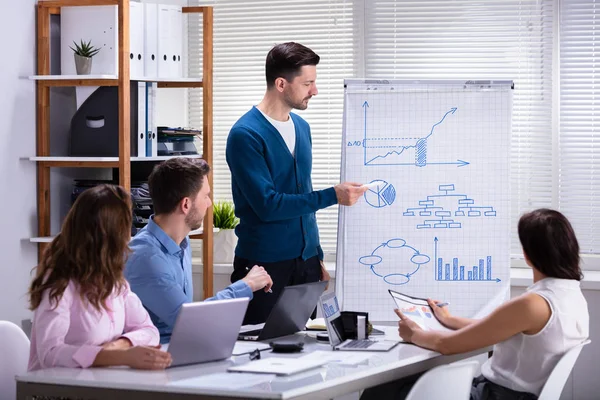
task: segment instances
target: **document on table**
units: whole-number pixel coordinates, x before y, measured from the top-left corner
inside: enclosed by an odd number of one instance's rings
[[[332,363],[340,365],[357,365],[367,361],[374,354],[356,352],[322,351],[315,351],[300,358],[300,360],[326,360],[327,365],[328,364]]]
[[[239,331],[240,333],[244,333],[250,331],[258,330],[263,329],[265,324],[263,323],[259,324],[251,325],[243,325],[241,326]]]
[[[247,354],[258,349],[260,351],[270,349],[270,345],[266,343],[258,342],[236,341],[232,354],[234,356],[242,355]]]
[[[228,373],[224,372],[194,377],[180,380],[168,383],[170,384],[168,385],[180,387],[202,388],[219,389],[223,388],[232,389],[237,389],[251,387],[263,384],[268,384],[277,376],[273,374],[259,374],[245,373],[241,374]]]

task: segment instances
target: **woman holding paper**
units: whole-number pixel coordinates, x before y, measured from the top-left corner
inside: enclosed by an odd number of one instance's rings
[[[579,246],[571,224],[561,213],[548,209],[539,209],[522,215],[518,225],[518,231],[526,262],[533,270],[533,283],[524,294],[508,301],[481,320],[474,320],[451,315],[447,306],[439,307],[439,301],[428,300],[438,320],[451,331],[425,331],[399,310],[395,310],[399,318],[399,334],[406,341],[447,355],[466,352],[495,344],[493,356],[482,366],[482,375],[474,379],[470,399],[494,398],[505,399],[534,399],[538,396],[550,373],[563,354],[586,340],[589,335],[589,317],[587,303],[580,289],[582,274],[580,267]]]

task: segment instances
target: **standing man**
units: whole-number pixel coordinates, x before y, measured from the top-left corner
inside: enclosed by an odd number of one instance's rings
[[[330,278],[324,266],[315,214],[318,210],[337,204],[352,206],[367,189],[359,184],[343,183],[324,190],[313,191],[311,178],[312,164],[312,140],[308,123],[298,115],[291,113],[292,109],[306,110],[310,98],[318,93],[316,85],[316,68],[320,57],[307,47],[291,42],[277,45],[268,53],[266,61],[266,77],[267,89],[262,101],[238,120],[229,133],[226,149],[226,157],[232,176],[232,191],[236,214],[241,219],[236,229],[238,240],[231,282],[243,279],[254,264],[263,266],[273,280],[272,293],[256,293],[249,305],[244,324],[257,324],[265,321],[284,286],[326,280]]]
[[[125,275],[133,292],[137,295],[148,312],[154,324],[159,330],[161,344],[169,341],[177,316],[182,305],[193,301],[192,267],[190,243],[188,236],[189,232],[200,228],[206,211],[212,204],[210,197],[210,188],[207,176],[210,169],[209,165],[202,159],[173,158],[155,166],[149,178],[149,188],[154,208],[154,214],[146,225],[130,242],[131,253],[126,263]],[[250,266],[248,274],[240,281],[217,293],[215,297],[207,300],[246,297],[252,298],[253,292],[261,289],[269,290],[272,283],[271,279],[263,268]]]

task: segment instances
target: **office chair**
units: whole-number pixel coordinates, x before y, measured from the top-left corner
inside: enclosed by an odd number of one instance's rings
[[[447,399],[451,397],[454,400],[468,400],[470,397],[471,387],[475,372],[479,364],[477,361],[465,361],[436,367],[428,371],[419,378],[407,396],[405,400],[440,399]]]
[[[559,400],[565,384],[578,358],[583,347],[592,341],[588,340],[571,349],[564,354],[559,361],[550,374],[550,375],[543,387],[538,400]]]
[[[0,400],[14,400],[16,397],[16,385],[15,376],[26,372],[28,364],[30,348],[30,341],[22,330],[16,325],[11,322],[5,321],[0,321],[0,351]]]

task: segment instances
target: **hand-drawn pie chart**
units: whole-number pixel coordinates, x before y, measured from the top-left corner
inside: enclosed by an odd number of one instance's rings
[[[364,197],[367,203],[371,206],[375,208],[381,208],[392,205],[396,198],[396,191],[394,186],[383,180],[375,180],[370,183],[370,185],[377,183],[377,186],[371,186],[370,189],[365,192]]]

